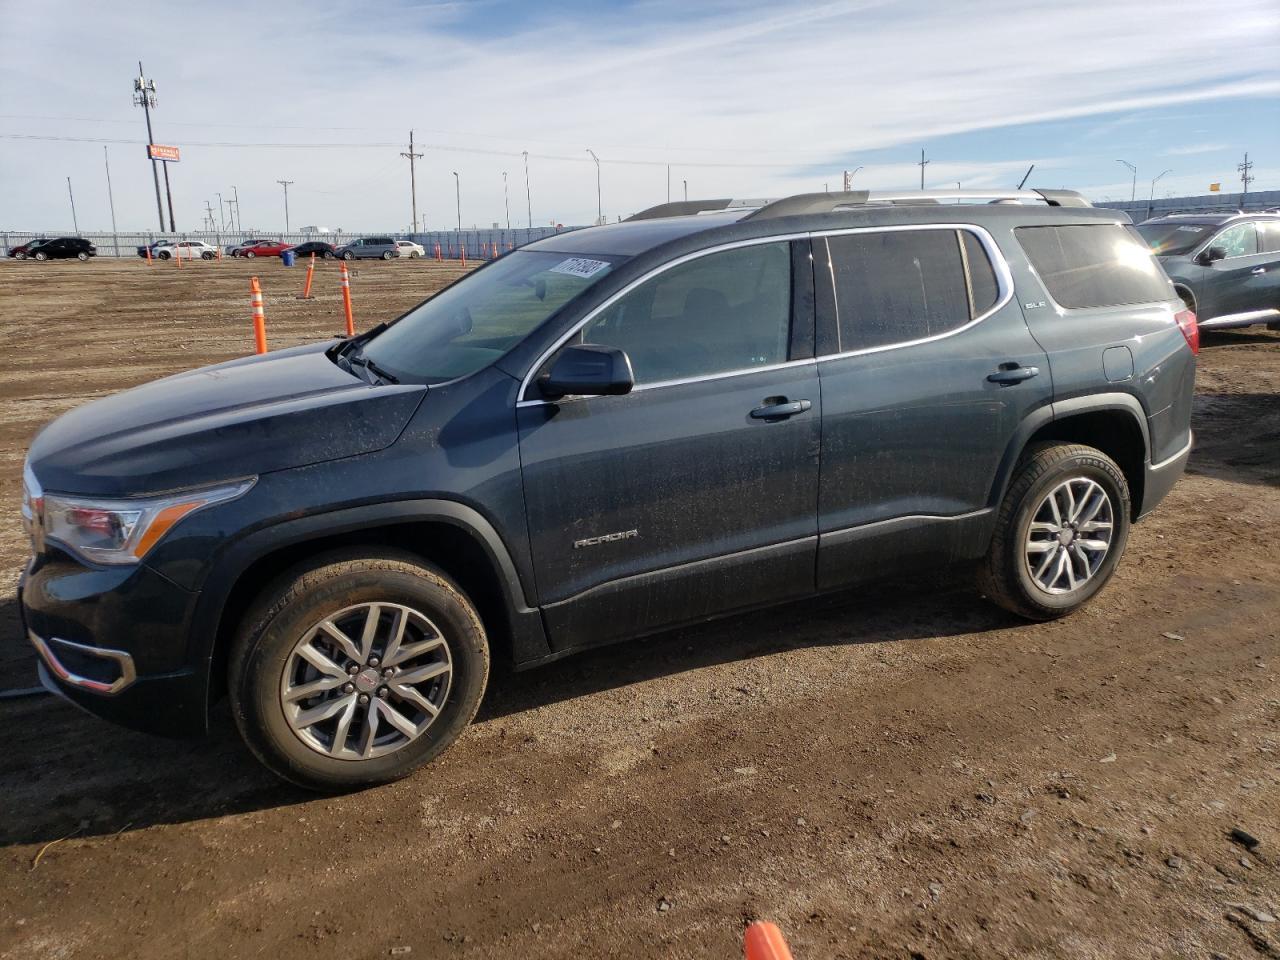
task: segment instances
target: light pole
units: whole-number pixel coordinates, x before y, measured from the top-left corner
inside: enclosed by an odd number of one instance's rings
[[[687,179],[682,179],[683,191],[683,197],[684,201],[688,202],[688,192]]]
[[[109,162],[108,147],[104,144],[104,162],[108,192],[112,226],[113,242],[117,233],[112,186],[110,173]]]
[[[592,158],[596,165],[597,177],[597,190],[598,212],[596,220],[597,225],[604,223],[603,222],[601,191],[600,163],[599,159],[591,149],[587,148],[587,152]]]
[[[508,232],[511,229],[510,220],[508,183],[508,173],[504,170],[502,173],[504,188],[504,205],[506,217],[506,225]]]
[[[454,171],[453,174],[455,178],[456,194],[457,224],[457,229],[460,243],[461,241],[461,227],[460,204],[460,179],[458,171]]]
[[[70,175],[66,177],[73,221],[73,225],[76,235],[79,236],[78,224],[74,202],[74,196],[72,190],[71,180]]]
[[[286,234],[290,232],[288,199],[288,186],[295,182],[282,179],[277,181],[283,187],[284,195],[285,229]]]
[[[844,175],[843,186],[844,191],[846,192],[850,191],[853,177],[864,167],[860,165],[853,170],[852,172],[846,171]]]
[[[1151,188],[1147,211],[1147,218],[1151,218],[1154,196],[1154,190],[1157,182],[1173,170],[1167,169],[1155,177],[1151,182]]]
[[[1125,160],[1118,160],[1115,162],[1120,162],[1132,172],[1131,202],[1136,201],[1136,187],[1137,167]]]
[[[524,168],[526,176],[526,193],[527,203],[528,227],[532,229],[531,202],[531,197],[529,183],[528,151],[523,151],[522,154],[524,162]]]

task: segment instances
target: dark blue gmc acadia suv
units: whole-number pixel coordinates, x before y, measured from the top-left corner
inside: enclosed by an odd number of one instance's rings
[[[477,712],[493,656],[531,667],[581,649],[933,565],[967,563],[992,601],[1034,621],[1063,616],[1091,599],[1117,568],[1130,526],[1164,498],[1188,461],[1197,323],[1123,214],[1092,208],[1072,192],[815,193],[751,206],[726,200],[664,204],[621,223],[546,238],[485,265],[407,313],[364,334],[186,372],[80,407],[45,426],[28,451],[23,511],[34,553],[20,582],[20,611],[45,684],[96,714],[140,729],[169,734],[205,732],[211,705],[224,694],[254,754],[283,778],[317,790],[347,789],[403,776],[447,748]]]

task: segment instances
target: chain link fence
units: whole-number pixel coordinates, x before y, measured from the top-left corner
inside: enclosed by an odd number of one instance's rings
[[[139,248],[161,240],[183,240],[202,241],[225,249],[252,240],[279,240],[294,244],[315,241],[330,243],[336,247],[361,237],[382,236],[411,240],[422,245],[431,257],[438,243],[441,256],[447,259],[459,259],[464,255],[469,259],[481,259],[551,236],[572,231],[581,227],[539,227],[529,228],[434,231],[409,234],[395,231],[348,233],[338,231],[326,233],[304,233],[195,231],[178,233],[163,233],[155,231],[121,232],[59,232],[0,231],[0,256],[8,256],[10,250],[37,238],[76,235],[94,243],[99,257],[137,257]]]

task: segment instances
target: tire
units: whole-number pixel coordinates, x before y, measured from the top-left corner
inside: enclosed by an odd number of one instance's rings
[[[81,251],[77,255],[77,259],[83,262],[87,262],[89,258],[89,253]]]
[[[27,256],[26,252],[19,252],[14,255],[15,259],[20,260],[26,260]]]
[[[354,253],[351,251],[345,251],[342,256],[343,259],[349,261],[354,260]]]
[[[321,792],[347,791],[400,779],[445,751],[472,720],[485,690],[490,665],[486,633],[472,602],[443,574],[407,553],[376,553],[350,550],[323,555],[284,574],[263,592],[242,621],[231,652],[228,681],[232,710],[243,739],[260,761],[280,777],[302,787]],[[445,643],[389,668],[373,657],[386,653],[398,616],[406,619],[405,637],[417,637],[414,647],[432,638],[432,629]],[[368,608],[383,604],[375,620],[378,633],[363,653],[365,662],[353,661],[320,625],[334,623],[352,644],[360,645]],[[397,671],[402,677],[420,671],[424,656],[430,670],[447,661],[448,670],[415,683],[416,701],[402,696],[384,672]],[[297,700],[295,706],[286,706],[285,692],[329,677],[343,682]],[[305,645],[313,653],[322,649],[336,667],[328,675],[295,655]],[[296,722],[320,706],[331,715],[299,730]],[[420,730],[412,737],[385,719],[393,709],[404,723]],[[378,716],[373,741],[368,740],[368,716]],[[435,717],[415,705],[427,701],[439,708]],[[372,743],[371,757],[358,756]],[[335,747],[348,757],[334,756]]]
[[[392,259],[393,255],[391,251],[384,251],[381,257],[384,261],[388,261]]]
[[[325,251],[322,255],[323,259],[328,260],[334,259],[335,255],[333,251]]]
[[[49,258],[48,254],[42,251],[37,251],[34,255],[34,259],[43,262],[48,260]]]
[[[1130,494],[1124,474],[1113,460],[1095,448],[1079,444],[1047,443],[1029,447],[1020,461],[998,513],[990,548],[978,571],[978,586],[995,604],[1034,622],[1054,619],[1075,611],[1097,594],[1112,576],[1124,551],[1130,526]],[[1106,502],[1091,514],[1098,490],[1105,494]],[[1061,517],[1056,520],[1048,497],[1054,493]],[[1070,521],[1070,497],[1078,502],[1075,524]],[[1088,546],[1105,543],[1105,553]],[[1109,529],[1101,529],[1109,513]],[[1088,524],[1087,528],[1075,529],[1080,522]],[[1068,566],[1061,565],[1065,553]]]
[[[253,251],[246,251],[244,256],[249,259],[254,259],[258,255]]]
[[[421,257],[421,254],[416,251],[412,251],[410,254],[410,259],[417,259]]]
[[[155,255],[157,259],[166,260],[171,259],[171,254],[167,251],[160,251]]]
[[[204,251],[201,255],[201,259],[206,261],[213,260],[215,256],[212,252]]]

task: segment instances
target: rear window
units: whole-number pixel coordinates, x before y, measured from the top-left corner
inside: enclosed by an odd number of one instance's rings
[[[1015,232],[1020,244],[1052,298],[1063,308],[1091,308],[1166,301],[1176,298],[1171,285],[1146,243],[1125,226],[1114,224],[1077,224],[1056,226],[1018,227]]]

